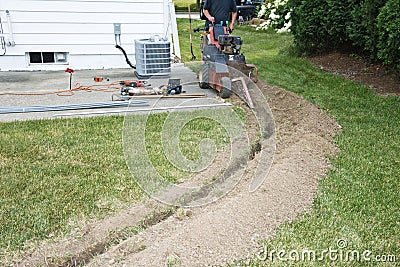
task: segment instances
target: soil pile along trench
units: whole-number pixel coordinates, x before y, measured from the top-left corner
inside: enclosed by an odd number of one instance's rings
[[[179,217],[173,216],[158,224],[112,248],[106,253],[96,257],[88,266],[163,266],[174,259],[180,262],[182,266],[199,266],[220,265],[238,259],[249,257],[259,249],[259,242],[272,236],[275,230],[281,223],[294,219],[298,214],[306,212],[310,208],[319,179],[329,168],[328,154],[333,156],[337,151],[333,143],[333,135],[340,127],[335,121],[315,106],[296,95],[281,89],[260,83],[261,88],[268,101],[273,112],[277,129],[278,144],[275,160],[268,177],[262,186],[256,192],[248,193],[249,177],[257,162],[257,154],[250,164],[247,175],[234,190],[221,200],[204,207],[191,209],[190,216]],[[143,250],[135,253],[127,253],[129,247],[135,247],[135,244],[142,244]]]
[[[105,250],[93,251],[92,257],[80,263],[89,266],[165,266],[169,262],[175,261],[181,264],[177,266],[197,266],[220,265],[248,257],[259,250],[259,242],[274,235],[275,229],[282,223],[291,220],[310,209],[318,181],[330,167],[328,157],[335,155],[338,151],[333,142],[334,135],[340,128],[336,121],[318,108],[295,94],[276,87],[271,87],[260,81],[258,85],[267,99],[275,119],[277,142],[275,157],[270,173],[260,188],[251,194],[248,189],[252,174],[256,168],[259,154],[254,154],[254,160],[250,161],[244,177],[233,190],[217,202],[201,207],[175,210],[156,222],[147,225],[135,234],[128,235],[119,242],[110,242],[110,230],[140,225],[147,216],[160,207],[151,199],[144,204],[140,204],[103,221],[88,226],[83,238],[64,240],[56,244],[45,245],[29,256],[21,263],[26,266],[47,265],[42,259],[64,258],[64,266],[70,266],[74,261],[65,261],[65,255],[80,255],[96,244],[103,244]],[[254,135],[257,131],[254,124],[250,130]]]

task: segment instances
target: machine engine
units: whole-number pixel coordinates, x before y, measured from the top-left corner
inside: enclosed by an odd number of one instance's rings
[[[230,55],[236,55],[240,53],[240,50],[242,45],[242,41],[240,37],[239,36],[223,35],[219,35],[218,38],[218,43],[220,46],[220,48],[219,48],[222,53]]]

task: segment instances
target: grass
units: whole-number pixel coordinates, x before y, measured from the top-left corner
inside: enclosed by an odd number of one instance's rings
[[[178,19],[177,20],[179,36],[179,40],[181,49],[181,57],[183,62],[189,62],[192,57],[190,50],[190,24],[188,19]],[[197,60],[201,60],[200,43],[202,31],[198,32],[192,32],[193,52]],[[204,28],[204,21],[200,20],[192,20],[192,25],[193,29],[198,28]]]
[[[400,262],[400,238],[398,234],[400,230],[400,203],[398,198],[400,191],[399,169],[400,165],[400,101],[398,97],[380,97],[367,87],[347,80],[341,77],[325,73],[315,68],[308,60],[277,53],[260,59],[258,55],[249,58],[262,69],[261,77],[268,82],[299,94],[312,102],[317,104],[336,119],[343,128],[343,132],[336,137],[336,143],[342,153],[336,158],[331,160],[333,168],[329,175],[322,179],[314,202],[313,211],[292,223],[285,224],[279,229],[277,238],[267,241],[267,246],[271,248],[292,250],[311,249],[319,250],[335,246],[338,239],[345,239],[348,243],[348,248],[361,251],[370,250],[375,255],[383,254],[395,255]],[[284,49],[290,49],[290,38],[288,35],[286,43]],[[337,262],[326,262],[337,266]]]
[[[57,236],[61,236],[88,220],[101,218],[130,205],[142,198],[144,194],[135,182],[126,165],[122,145],[122,137],[123,117],[98,117],[94,118],[0,123],[0,234],[0,261],[8,254],[24,248],[26,244]],[[180,133],[181,146],[184,147],[183,152],[188,158],[195,159],[200,156],[197,146],[204,137],[214,139],[218,147],[222,147],[227,141],[226,131],[214,121],[204,118],[198,118],[187,123]],[[162,125],[168,115],[164,113],[151,115],[148,120],[146,130],[147,150],[157,170],[173,181],[187,177],[188,173],[181,171],[169,163],[162,151],[161,136]]]
[[[175,7],[176,11],[179,12],[188,12],[188,5],[190,5],[191,11],[192,12],[197,12],[197,14],[191,14],[194,16],[198,16],[198,13],[199,9],[198,9],[196,4],[196,0],[173,0]]]
[[[101,216],[117,208],[120,204],[137,200],[142,193],[130,176],[126,167],[122,151],[120,127],[122,123],[122,118],[112,117],[108,118],[80,119],[48,121],[36,121],[5,123],[0,123],[0,154],[1,160],[0,171],[2,175],[0,179],[1,197],[0,203],[1,211],[0,221],[1,243],[2,248],[8,248],[12,250],[23,245],[28,240],[44,239],[50,235],[58,235],[68,229],[74,218]]]
[[[260,71],[260,78],[268,83],[294,92],[319,106],[337,120],[343,128],[341,133],[336,136],[335,141],[341,152],[336,158],[331,159],[332,169],[329,174],[322,178],[311,211],[293,222],[284,224],[278,229],[276,237],[265,241],[265,246],[271,250],[309,250],[337,249],[336,243],[340,239],[346,240],[348,250],[371,251],[373,265],[378,264],[373,257],[380,255],[396,256],[400,263],[400,148],[400,97],[380,97],[368,87],[349,81],[342,77],[323,72],[311,64],[307,59],[293,56],[292,38],[291,34],[279,34],[257,31],[249,27],[236,27],[234,34],[242,37],[244,43],[242,51],[246,56],[247,62],[257,65]],[[183,55],[183,59],[188,60],[187,19],[179,22]],[[275,261],[266,260],[238,261],[244,265],[256,266],[292,264],[296,261],[281,262],[275,256]],[[326,256],[324,262],[296,262],[300,265],[347,265],[348,263],[328,260]],[[364,266],[367,262],[352,262],[352,265]]]
[[[323,72],[316,68],[306,59],[290,56],[292,39],[290,34],[278,34],[256,31],[249,27],[237,27],[234,33],[243,37],[244,42],[243,49],[248,62],[256,64],[260,70],[260,77],[269,83],[297,93],[324,109],[342,125],[343,131],[334,139],[341,152],[338,157],[331,160],[333,166],[331,172],[322,178],[311,211],[293,222],[284,224],[278,229],[276,237],[265,242],[268,249],[287,250],[318,249],[335,248],[336,241],[341,238],[347,240],[349,249],[370,250],[375,254],[387,254],[400,256],[400,205],[398,197],[400,193],[399,165],[400,105],[399,97],[379,97],[368,88],[334,75]],[[105,117],[99,118],[0,123],[0,208],[1,251],[15,251],[29,241],[39,241],[54,235],[66,234],[76,221],[102,217],[138,200],[143,194],[133,181],[125,164],[121,144],[122,117]],[[183,59],[187,61],[191,58],[189,47],[188,20],[178,20]],[[203,136],[208,136],[206,129],[215,129],[214,126],[204,126],[209,122],[203,121],[201,127],[186,127],[183,131],[194,136],[203,129]],[[164,115],[158,115],[148,122],[149,138],[161,124]],[[248,263],[253,266],[272,265],[282,265],[282,262],[254,260]],[[198,152],[195,147],[186,153],[189,157],[196,158]],[[339,265],[328,261],[319,265]],[[197,58],[200,58],[199,48],[195,49]],[[196,20],[195,24],[200,26],[204,23]],[[194,48],[199,45],[195,37]],[[223,131],[219,131],[222,140],[224,135]],[[160,168],[165,160],[159,160]],[[366,263],[351,263],[362,266]]]
[[[198,146],[202,140],[209,138],[214,140],[218,149],[228,144],[229,137],[227,133],[221,125],[210,119],[205,117],[195,119],[184,125],[180,133],[170,132],[166,133],[163,129],[164,122],[167,118],[168,113],[161,113],[159,114],[155,114],[150,117],[146,129],[146,140],[152,140],[146,143],[146,148],[149,154],[151,161],[158,173],[162,174],[170,182],[175,183],[184,179],[190,174],[182,170],[175,165],[167,164],[168,160],[167,156],[164,153],[163,142],[166,143],[171,140],[163,140],[163,134],[170,135],[172,140],[172,135],[179,134],[180,140],[179,148],[186,159],[193,161],[199,159],[201,155]],[[196,114],[205,116],[204,112],[194,112]]]

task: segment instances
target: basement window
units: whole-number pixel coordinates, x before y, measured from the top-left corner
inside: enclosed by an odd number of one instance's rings
[[[28,52],[27,55],[28,60],[30,64],[68,64],[68,53],[66,52]]]

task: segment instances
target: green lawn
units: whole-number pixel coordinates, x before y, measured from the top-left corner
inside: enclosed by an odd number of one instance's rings
[[[336,136],[335,141],[341,152],[337,158],[332,159],[332,171],[321,179],[311,212],[290,223],[285,223],[278,229],[276,238],[266,241],[266,248],[278,250],[309,250],[337,249],[336,243],[340,239],[347,240],[348,250],[370,250],[372,254],[371,258],[381,254],[397,256],[397,265],[400,261],[400,111],[400,97],[382,97],[377,95],[369,88],[347,80],[341,77],[323,72],[312,65],[307,59],[293,56],[292,38],[291,34],[279,34],[257,31],[250,27],[236,27],[234,34],[242,37],[244,43],[242,50],[248,62],[256,64],[260,71],[260,78],[268,83],[294,92],[318,105],[337,120],[343,128],[341,133]],[[179,20],[183,58],[189,61],[188,44],[188,20]],[[271,265],[281,266],[284,262],[255,260],[250,263],[254,266]],[[339,265],[338,262],[328,260],[323,263],[313,262],[318,265]],[[358,262],[352,264],[364,266],[367,262]],[[312,262],[304,262],[305,266],[309,266]]]
[[[190,50],[190,24],[188,19],[177,19],[180,45],[182,61],[185,62],[189,62],[192,57]],[[192,32],[193,52],[197,59],[197,60],[201,60],[200,43],[201,38],[203,31],[198,32]],[[193,29],[198,28],[204,28],[204,21],[200,20],[192,20],[192,25]]]
[[[342,125],[343,131],[336,137],[335,141],[341,152],[332,162],[332,171],[321,180],[311,212],[292,222],[284,224],[278,229],[276,237],[265,242],[269,249],[324,249],[335,246],[337,240],[341,238],[347,240],[349,249],[370,250],[375,254],[392,254],[400,257],[400,181],[399,177],[400,161],[400,101],[398,97],[379,97],[368,88],[334,75],[325,73],[316,68],[306,59],[290,56],[292,39],[290,34],[279,34],[259,32],[249,27],[237,27],[234,33],[243,37],[243,50],[249,63],[255,63],[260,68],[260,77],[271,85],[275,85],[297,93],[320,106]],[[142,197],[142,193],[133,181],[125,164],[121,142],[121,133],[123,118],[119,117],[4,123],[0,123],[0,213],[1,253],[5,251],[12,252],[23,246],[26,240],[41,240],[53,234],[58,235],[64,234],[81,219],[99,218],[131,204]],[[183,59],[187,61],[191,58],[189,47],[188,20],[178,20]],[[157,128],[164,118],[160,115],[152,120],[148,129]],[[252,261],[252,265],[270,265],[272,262]],[[200,58],[197,37],[194,42],[197,57]],[[196,136],[199,128],[189,127],[184,131],[196,131]],[[204,22],[196,21],[197,28]],[[214,129],[211,125],[203,129]],[[203,136],[209,137],[206,130]],[[279,267],[282,262],[275,262]]]
[[[142,198],[144,194],[136,183],[128,170],[123,152],[122,137],[123,117],[97,117],[95,118],[50,120],[0,123],[0,234],[0,264],[3,257],[23,248],[27,241],[39,241],[52,236],[62,236],[75,227],[81,226],[85,221],[100,218],[127,207]],[[213,139],[218,147],[222,147],[229,139],[220,124],[205,118],[198,118],[187,123],[180,132],[180,138],[183,154],[194,161],[200,156],[197,145],[205,138]],[[184,179],[189,173],[178,169],[168,161],[162,150],[161,131],[168,113],[149,115],[146,127],[146,148],[154,166],[161,174],[172,182]]]
[[[52,120],[0,123],[0,171],[1,175],[0,180],[1,195],[0,202],[1,211],[0,215],[1,249],[13,250],[22,247],[26,240],[41,240],[50,235],[59,235],[68,231],[70,227],[77,226],[72,222],[83,218],[88,219],[104,215],[113,210],[119,209],[123,204],[138,200],[142,193],[131,177],[125,163],[122,151],[121,134],[122,117],[90,118],[86,119]]]
[[[267,247],[279,249],[323,249],[335,246],[338,239],[345,239],[348,243],[348,248],[361,251],[370,250],[375,255],[384,254],[395,255],[400,263],[400,181],[400,97],[379,97],[367,87],[355,83],[334,75],[327,74],[317,69],[305,59],[294,58],[284,54],[266,55],[261,56],[252,54],[248,58],[261,68],[261,77],[269,83],[297,93],[321,107],[336,119],[343,128],[343,132],[334,139],[341,152],[338,157],[332,160],[333,167],[331,173],[321,180],[318,192],[314,202],[313,210],[303,218],[289,224],[285,224],[279,229],[277,238],[267,241]],[[280,39],[264,34],[266,39]],[[281,40],[280,44],[290,43],[288,36],[287,41]],[[333,265],[338,263],[327,261]]]
[[[175,6],[177,12],[181,11],[182,12],[187,12],[188,10],[188,5],[190,5],[191,9],[192,10],[190,11],[197,12],[197,13],[193,15],[199,16],[198,15],[198,8],[197,10],[196,4],[196,0],[173,0],[173,2]]]

